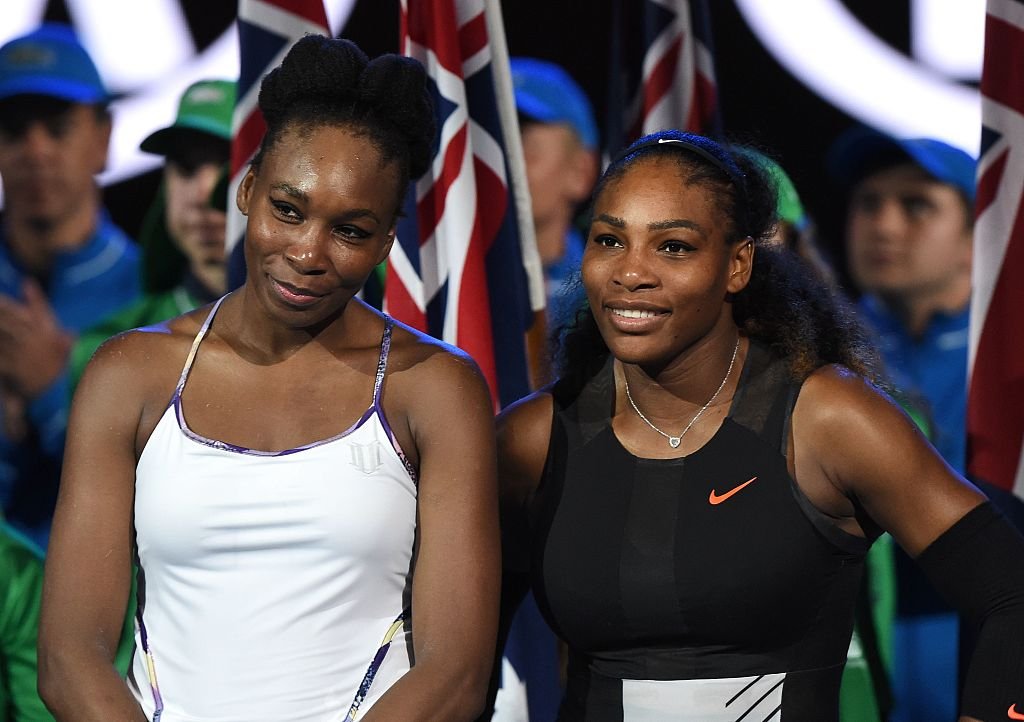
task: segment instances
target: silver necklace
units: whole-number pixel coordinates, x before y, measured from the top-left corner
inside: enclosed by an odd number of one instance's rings
[[[733,353],[725,376],[716,391],[676,437],[663,431],[650,421],[640,410],[632,398],[625,373],[623,373],[624,386],[627,398],[633,409],[642,420],[656,432],[667,439],[669,444],[673,448],[678,448],[683,437],[715,400],[724,387],[731,374],[737,356],[739,345],[739,338],[737,338]]]

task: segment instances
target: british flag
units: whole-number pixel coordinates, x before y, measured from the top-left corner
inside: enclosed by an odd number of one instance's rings
[[[237,20],[240,51],[240,74],[237,99],[233,119],[233,139],[231,153],[228,204],[227,251],[229,255],[229,285],[236,288],[244,279],[244,264],[241,240],[244,234],[245,219],[235,208],[234,199],[239,185],[262,139],[266,127],[257,105],[261,79],[271,70],[279,65],[292,45],[306,34],[330,34],[327,17],[322,0],[239,0]]]
[[[528,207],[516,203],[510,189],[510,161],[521,159],[521,152],[508,154],[507,147],[517,151],[518,136],[499,9],[485,0],[403,0],[401,7],[401,45],[404,53],[423,62],[431,80],[438,117],[439,135],[432,168],[420,179],[407,199],[395,246],[389,256],[385,289],[385,310],[400,320],[467,351],[480,366],[499,405],[509,404],[529,391],[524,332],[532,322],[538,297],[543,300],[543,285]]]
[[[676,128],[713,135],[718,133],[717,100],[709,11],[705,0],[616,0],[612,60],[609,76],[611,82],[608,129],[609,149],[614,152],[642,135],[666,128]]]
[[[984,65],[981,85],[983,122],[981,154],[978,171],[971,321],[970,381],[968,399],[968,468],[971,475],[1024,497],[1024,465],[1022,461],[1022,440],[1024,436],[1024,312],[1024,287],[1019,280],[1024,264],[1024,215],[1021,196],[1024,191],[1024,3],[1020,0],[989,0],[987,8]]]

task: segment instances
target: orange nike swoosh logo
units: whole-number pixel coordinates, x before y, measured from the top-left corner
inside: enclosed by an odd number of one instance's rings
[[[1016,704],[1012,704],[1008,710],[1008,718],[1014,720],[1024,720],[1024,713],[1016,711]]]
[[[757,479],[757,475],[749,480],[737,486],[721,495],[716,494],[714,489],[710,492],[709,499],[709,503],[713,505],[717,505],[727,500],[752,483]]]

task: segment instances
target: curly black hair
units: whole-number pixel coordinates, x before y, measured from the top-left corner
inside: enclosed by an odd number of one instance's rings
[[[880,364],[870,338],[849,302],[831,289],[793,251],[768,244],[777,222],[777,187],[753,154],[738,146],[728,147],[705,137],[667,129],[637,140],[610,164],[595,188],[591,208],[607,186],[645,158],[671,158],[677,165],[684,185],[700,184],[708,190],[731,225],[724,237],[733,241],[749,237],[755,245],[754,261],[749,285],[732,297],[732,318],[743,333],[771,347],[775,353],[788,359],[793,378],[803,379],[818,368],[830,364],[842,364],[874,382],[881,383]],[[609,354],[578,279],[571,294],[575,317],[553,330],[552,346],[561,378],[571,387],[579,387],[600,369]]]
[[[294,44],[281,63],[262,80],[258,103],[268,129],[251,164],[257,171],[266,154],[290,128],[305,131],[325,125],[342,126],[368,138],[380,152],[385,163],[397,162],[400,174],[399,195],[403,195],[410,179],[418,178],[428,169],[433,155],[436,134],[433,103],[425,71],[416,59],[393,54],[382,55],[372,60],[352,41],[308,34]]]

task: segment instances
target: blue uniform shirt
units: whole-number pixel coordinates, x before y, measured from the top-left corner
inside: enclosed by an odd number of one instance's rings
[[[571,226],[565,236],[565,249],[562,257],[556,262],[545,268],[548,325],[549,329],[561,323],[571,320],[573,295],[573,287],[570,283],[578,278],[584,250],[585,240],[579,230]]]
[[[867,295],[861,299],[860,308],[865,318],[878,335],[881,355],[899,390],[918,395],[927,401],[934,425],[935,437],[933,442],[944,459],[961,475],[966,472],[966,415],[969,307],[953,314],[937,313],[932,318],[920,339],[911,337],[898,317],[891,313],[878,298]]]
[[[69,401],[67,372],[28,404],[27,415],[30,429],[23,440],[7,438],[0,407],[0,502],[11,525],[26,533],[36,543],[45,548],[60,470]],[[46,281],[45,293],[61,325],[72,333],[82,331],[139,297],[141,292],[138,246],[102,212],[92,236],[82,247],[56,255]],[[0,293],[20,299],[23,282],[29,276],[18,265],[0,231]]]

